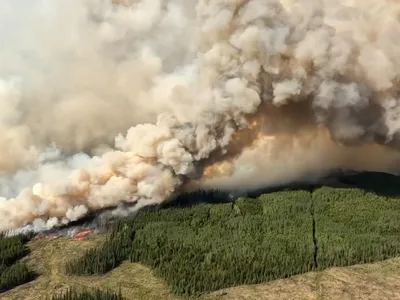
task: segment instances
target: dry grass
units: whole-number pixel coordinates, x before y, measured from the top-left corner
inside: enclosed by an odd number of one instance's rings
[[[120,287],[125,299],[146,300],[178,300],[183,298],[172,295],[163,281],[153,276],[151,270],[138,264],[125,263],[105,276],[77,277],[65,276],[63,268],[67,260],[74,256],[79,255],[86,249],[95,246],[105,236],[97,235],[83,241],[74,241],[68,238],[63,238],[52,241],[38,241],[30,243],[31,253],[26,259],[30,266],[36,270],[40,275],[36,280],[5,293],[0,296],[1,300],[42,300],[54,293],[62,290],[69,286],[110,288],[118,291]],[[343,268],[334,268],[321,272],[314,272],[264,284],[234,287],[203,296],[201,300],[227,299],[232,300],[258,300],[277,299],[281,300],[298,299],[322,299],[326,300],[367,299],[381,300],[388,299],[400,299],[400,258],[377,263]]]
[[[228,289],[226,291],[225,299],[234,300],[254,300],[258,299],[267,300],[318,300],[379,300],[400,299],[400,257],[382,262],[372,264],[360,265],[344,268],[333,268],[320,272],[313,272],[286,279],[274,281],[269,283],[250,286],[241,286]],[[214,294],[217,295],[222,293],[220,291]],[[221,297],[209,299],[223,299]]]

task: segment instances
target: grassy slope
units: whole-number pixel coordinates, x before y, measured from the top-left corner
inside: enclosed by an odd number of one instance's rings
[[[175,296],[170,293],[166,284],[152,275],[151,270],[138,264],[125,263],[105,276],[91,277],[68,277],[63,274],[63,266],[72,256],[81,254],[84,249],[92,247],[98,243],[105,236],[99,235],[84,241],[74,241],[68,238],[63,238],[52,241],[36,241],[29,244],[32,252],[25,260],[42,275],[33,282],[23,285],[1,295],[1,300],[43,300],[46,296],[69,286],[77,286],[109,288],[117,290],[121,287],[123,295],[128,299],[145,300],[177,300],[181,298]],[[228,299],[237,300],[242,299],[325,299],[329,300],[362,299],[400,299],[400,258],[377,263],[341,268],[334,268],[319,272],[315,272],[297,276],[291,278],[258,285],[234,287],[203,296],[202,300]]]

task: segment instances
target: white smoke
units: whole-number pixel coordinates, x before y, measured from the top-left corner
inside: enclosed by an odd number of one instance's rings
[[[397,80],[400,65],[399,24],[397,16],[400,6],[396,1],[351,0],[132,0],[120,6],[108,0],[31,0],[0,1],[0,112],[0,168],[3,172],[0,191],[5,198],[0,201],[0,230],[15,228],[30,222],[39,227],[50,227],[76,220],[90,212],[109,207],[121,207],[122,203],[136,203],[139,207],[165,201],[189,180],[203,186],[250,187],[294,179],[310,172],[323,172],[331,168],[345,167],[387,170],[400,160],[399,152],[381,144],[396,147],[399,124]],[[221,161],[234,165],[216,179],[209,178],[210,170],[218,169]],[[51,160],[47,157],[55,150],[56,154]],[[46,150],[53,142],[56,148]]]

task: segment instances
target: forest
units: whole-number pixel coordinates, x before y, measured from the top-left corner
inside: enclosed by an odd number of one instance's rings
[[[382,189],[382,182],[373,178],[369,186],[357,188],[357,178],[352,178],[353,188],[313,187],[299,188],[268,192],[254,198],[244,197],[232,200],[227,193],[216,191],[202,191],[180,195],[174,202],[162,207],[152,207],[142,210],[138,214],[107,224],[108,231],[107,238],[99,245],[83,252],[81,256],[71,259],[64,267],[65,274],[72,276],[103,275],[115,268],[125,261],[143,264],[152,268],[155,274],[164,280],[177,296],[194,296],[237,285],[261,283],[311,271],[316,271],[336,266],[346,266],[383,260],[400,255],[400,199],[395,188]],[[0,255],[3,268],[2,285],[8,287],[31,280],[32,276],[26,266],[15,262],[26,254],[23,237],[0,239]],[[64,299],[122,299],[119,294],[105,291],[83,291],[69,290],[62,294],[54,295],[53,300]],[[366,178],[360,178],[364,184]]]
[[[240,198],[231,203],[219,192],[214,199],[212,194],[205,192],[198,192],[194,195],[182,196],[177,202],[178,206],[150,209],[143,211],[133,218],[127,218],[114,224],[109,237],[99,248],[89,250],[79,258],[71,261],[66,266],[66,273],[76,275],[103,274],[113,269],[126,259],[144,264],[153,268],[157,274],[167,282],[173,292],[179,295],[197,295],[236,285],[259,283],[325,268],[378,261],[400,255],[400,201],[392,189],[386,189],[387,194],[382,194],[383,190],[369,190],[358,188],[338,188],[322,187],[315,189],[299,189],[267,193],[255,198]],[[377,188],[381,186],[373,179]],[[374,187],[373,183],[368,187]]]
[[[29,235],[24,235],[20,234],[12,237],[8,237],[0,236],[0,293],[10,289],[14,287],[32,280],[35,276],[34,272],[30,271],[24,262],[20,260],[30,252],[26,244],[30,240],[31,236]]]

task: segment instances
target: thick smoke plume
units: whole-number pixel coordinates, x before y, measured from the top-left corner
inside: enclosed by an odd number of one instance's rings
[[[198,187],[251,188],[320,175],[334,168],[397,171],[400,158],[399,146],[400,112],[399,90],[400,52],[400,4],[396,1],[352,0],[135,0],[114,2],[103,0],[15,0],[0,2],[0,167],[2,173],[0,190],[5,199],[0,201],[0,231],[15,228],[31,222],[38,228],[47,228],[77,220],[88,213],[112,206],[124,212],[124,202],[139,207],[168,200],[178,191]]]

